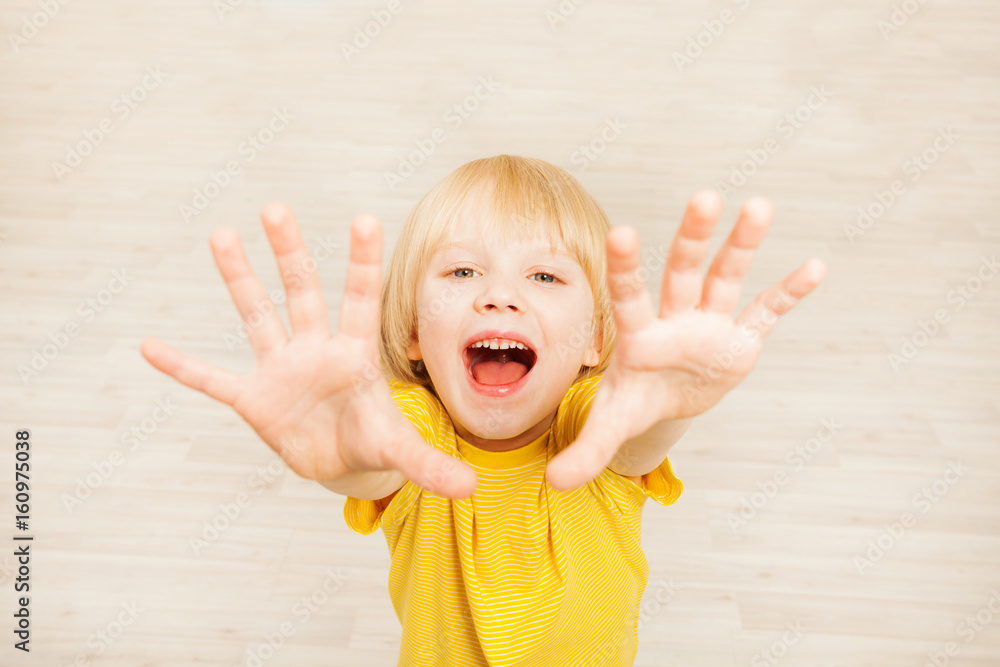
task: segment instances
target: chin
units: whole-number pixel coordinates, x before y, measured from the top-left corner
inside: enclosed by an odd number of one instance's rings
[[[529,420],[523,418],[511,419],[507,416],[508,411],[495,409],[477,410],[473,408],[474,412],[470,419],[461,422],[465,430],[479,438],[491,440],[507,440],[517,437],[531,428],[536,422],[527,423]]]

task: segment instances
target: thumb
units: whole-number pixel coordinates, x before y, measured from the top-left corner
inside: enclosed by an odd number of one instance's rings
[[[421,437],[414,435],[398,440],[399,444],[394,451],[389,454],[390,465],[401,472],[414,483],[429,492],[454,499],[465,499],[473,496],[477,483],[477,475],[471,467],[457,458],[449,455],[424,442]]]
[[[608,466],[623,443],[622,431],[614,420],[596,415],[592,411],[577,439],[550,461],[547,467],[546,476],[550,485],[558,491],[569,491],[584,485],[598,476]]]

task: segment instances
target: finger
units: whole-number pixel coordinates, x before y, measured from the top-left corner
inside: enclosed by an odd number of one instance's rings
[[[549,461],[546,470],[546,478],[552,487],[560,491],[568,491],[579,487],[598,477],[614,458],[615,454],[625,441],[624,431],[618,423],[611,419],[588,419],[577,439],[556,456]]]
[[[780,316],[787,312],[797,303],[819,285],[826,273],[826,264],[820,258],[811,258],[784,279],[761,292],[742,312],[735,322],[737,326],[747,328],[751,335],[765,337],[772,331]]]
[[[759,246],[765,236],[773,217],[773,207],[769,201],[761,196],[749,200],[744,204],[737,222],[726,241],[715,257],[706,276],[700,308],[706,310],[728,314],[734,310],[739,300],[743,282]]]
[[[220,369],[205,362],[185,355],[169,345],[154,337],[144,339],[141,345],[141,353],[154,367],[185,385],[228,405],[234,405],[242,388],[242,378],[234,373]]]
[[[403,473],[408,479],[429,492],[454,499],[464,499],[472,496],[476,488],[477,478],[475,471],[467,464],[429,445],[414,430],[413,435],[395,440],[396,444],[387,454],[388,462],[391,467]]]
[[[349,263],[338,325],[340,333],[356,338],[373,339],[379,332],[380,286],[382,235],[380,221],[369,215],[359,215],[352,220]]]
[[[277,314],[275,306],[251,269],[238,235],[233,229],[222,228],[214,231],[210,238],[210,244],[216,264],[225,282],[232,299],[246,327],[249,340],[258,359],[272,349],[285,343],[288,339],[284,326]]]
[[[261,217],[269,242],[273,250],[287,295],[289,318],[293,334],[307,332],[330,337],[330,326],[326,307],[322,294],[316,263],[306,248],[297,220],[289,207],[279,202],[272,202],[262,208]]]
[[[722,200],[715,191],[703,190],[694,195],[690,200],[680,227],[671,244],[662,282],[660,317],[665,317],[669,311],[677,312],[693,308],[700,300],[702,283],[700,267],[708,251],[714,229],[722,208]]]
[[[655,317],[650,295],[646,287],[641,265],[640,239],[636,230],[630,227],[622,226],[609,231],[607,242],[608,283],[615,322],[619,332],[625,334],[640,330],[649,324]]]

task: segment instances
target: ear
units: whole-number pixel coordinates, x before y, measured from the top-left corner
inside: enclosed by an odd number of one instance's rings
[[[422,355],[420,349],[418,340],[414,338],[411,342],[407,350],[406,355],[408,359],[413,360],[418,360],[422,359]]]
[[[596,338],[597,342],[592,343],[588,349],[584,363],[585,366],[590,367],[596,367],[600,362],[603,340],[603,334],[596,329],[596,322],[595,325],[595,330],[592,336],[592,341]]]

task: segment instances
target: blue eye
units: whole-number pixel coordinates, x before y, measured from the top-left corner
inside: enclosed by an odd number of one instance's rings
[[[470,274],[478,274],[477,271],[469,267],[458,267],[449,271],[451,276],[458,278],[468,278],[473,276]],[[543,272],[537,272],[531,277],[540,276],[544,276],[547,278],[539,281],[545,284],[553,284],[559,280],[554,275]]]

